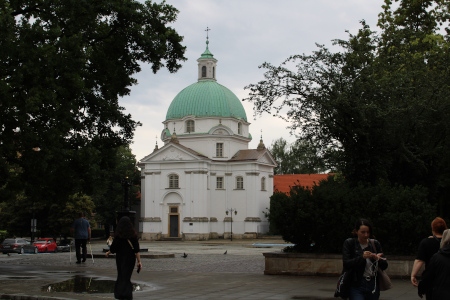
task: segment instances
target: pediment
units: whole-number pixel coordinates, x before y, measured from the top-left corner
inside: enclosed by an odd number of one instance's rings
[[[160,149],[145,157],[140,163],[154,162],[169,161],[190,161],[203,159],[202,155],[197,155],[194,151],[186,147],[182,146],[173,143],[169,143],[171,144],[166,145]]]
[[[270,152],[266,151],[265,152],[265,153],[258,158],[257,161],[257,162],[261,163],[266,164],[277,166],[277,164],[276,162],[270,154]]]

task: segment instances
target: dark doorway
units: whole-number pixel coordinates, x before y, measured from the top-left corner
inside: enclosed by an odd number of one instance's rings
[[[170,237],[178,237],[179,235],[179,216],[177,215],[170,215]]]

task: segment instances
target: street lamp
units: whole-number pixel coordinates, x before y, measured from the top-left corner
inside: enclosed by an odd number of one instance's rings
[[[36,230],[37,224],[35,216],[35,210],[34,203],[33,201],[32,211],[31,228],[31,243],[35,242],[34,241],[34,233],[36,233]]]
[[[231,209],[227,209],[226,211],[226,215],[228,215],[230,212],[231,220],[231,232],[230,239],[232,242],[233,233],[232,229],[233,219],[233,211],[236,216],[237,214],[237,210],[232,208]]]
[[[34,235],[37,231],[37,221],[35,217],[35,199],[33,198],[32,208],[31,209],[32,213],[31,224],[31,243],[35,242],[34,241]],[[31,149],[35,152],[40,152],[41,150],[41,148],[37,146],[35,147],[34,147]]]
[[[117,218],[116,222],[117,222],[124,216],[125,216],[129,217],[134,226],[135,220],[135,216],[136,212],[130,210],[129,191],[130,186],[132,185],[127,175],[121,182],[122,186],[124,189],[124,194],[122,210],[116,212],[117,216]]]
[[[128,179],[126,176],[124,180],[122,180],[122,185],[124,188],[124,198],[123,207],[124,211],[128,211],[130,210],[129,203],[129,199],[128,194],[129,188],[131,185],[131,184]]]

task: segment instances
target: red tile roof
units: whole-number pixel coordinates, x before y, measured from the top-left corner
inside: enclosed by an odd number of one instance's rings
[[[274,175],[274,192],[278,191],[285,193],[289,193],[292,186],[299,185],[305,187],[311,188],[315,185],[319,185],[319,182],[328,178],[330,176],[333,174],[285,174],[283,175]]]

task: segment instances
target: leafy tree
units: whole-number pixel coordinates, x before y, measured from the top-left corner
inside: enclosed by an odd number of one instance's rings
[[[325,172],[325,166],[321,156],[311,144],[306,141],[298,140],[292,144],[288,144],[282,137],[273,142],[269,149],[275,160],[277,161],[278,165],[274,170],[274,174],[307,174]]]
[[[278,165],[274,170],[274,174],[287,174],[291,173],[289,167],[290,167],[289,150],[289,146],[286,140],[282,138],[278,138],[280,139],[275,140],[272,144],[268,149],[271,153]]]
[[[103,178],[104,180],[100,186],[98,186],[93,197],[96,201],[96,219],[105,226],[105,230],[109,230],[109,225],[116,225],[116,212],[124,209],[123,205],[124,201],[124,180],[128,180],[131,186],[129,187],[128,196],[131,210],[135,206],[140,204],[140,186],[141,182],[140,173],[136,166],[136,160],[129,147],[120,147],[115,149],[115,153],[111,153],[110,160],[109,172],[103,172]]]
[[[165,3],[140,2],[132,0],[106,0],[92,1],[80,0],[30,1],[0,0],[0,199],[7,202],[8,207],[34,207],[47,212],[54,203],[66,203],[70,196],[80,193],[94,197],[96,192],[96,185],[102,185],[102,175],[109,171],[108,157],[117,147],[130,145],[135,129],[139,124],[119,104],[118,99],[130,94],[130,87],[138,82],[132,76],[141,70],[140,64],[150,64],[154,73],[164,67],[173,73],[181,67],[180,62],[184,60],[185,47],[181,45],[182,38],[169,24],[175,21],[178,11],[173,7]],[[28,209],[20,213],[29,214]]]
[[[380,34],[375,32],[362,20],[362,27],[356,35],[349,34],[349,40],[335,40],[334,44],[340,48],[340,52],[332,52],[323,45],[318,45],[318,49],[310,55],[293,55],[278,67],[265,62],[262,67],[266,69],[264,80],[246,87],[251,95],[245,100],[253,102],[257,113],[269,112],[289,121],[291,130],[302,140],[306,140],[322,153],[327,165],[335,165],[353,185],[361,181],[372,184],[386,182],[410,186],[423,185],[429,190],[428,199],[434,203],[439,200],[441,211],[445,210],[447,203],[445,199],[450,186],[450,162],[447,154],[450,150],[450,94],[448,83],[450,79],[449,30],[447,26],[449,20],[448,5],[447,1],[420,1],[406,0],[398,1],[398,6],[394,9],[391,1],[386,0],[379,18]]]
[[[84,178],[86,182],[84,190],[89,194],[78,193],[70,195],[63,201],[53,201],[47,205],[41,205],[29,201],[23,192],[15,195],[14,201],[4,201],[0,207],[1,211],[0,228],[7,229],[10,233],[20,236],[28,235],[30,231],[30,220],[33,213],[38,222],[38,229],[43,234],[48,233],[52,236],[67,235],[71,224],[78,212],[85,211],[93,227],[98,223],[104,224],[108,230],[108,224],[115,224],[116,211],[123,210],[122,206],[124,199],[124,189],[121,181],[127,176],[131,184],[129,191],[130,205],[136,205],[140,203],[139,195],[140,187],[140,173],[136,167],[136,160],[129,147],[120,147],[108,150],[108,155],[101,157],[96,156],[92,159],[98,159],[99,169],[87,173]]]
[[[50,208],[47,219],[46,217],[41,218],[42,223],[39,227],[44,236],[48,236],[48,235],[56,237],[60,235],[65,236],[70,234],[70,228],[74,220],[77,218],[80,211],[85,213],[86,218],[89,219],[90,225],[91,227],[95,228],[96,224],[94,216],[95,205],[92,198],[89,196],[80,194],[69,195],[68,201],[62,205],[59,203],[55,203]]]

